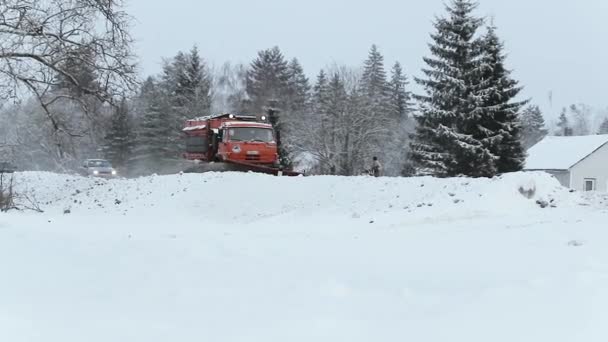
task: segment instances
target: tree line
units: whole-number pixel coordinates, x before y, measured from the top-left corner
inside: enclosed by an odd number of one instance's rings
[[[148,76],[136,86],[133,81],[134,66],[129,48],[128,19],[120,1],[103,4],[93,0],[80,3],[92,13],[102,14],[113,30],[96,32],[78,6],[54,8],[52,3],[29,9],[23,6],[38,6],[22,0],[11,0],[0,6],[0,12],[33,16],[29,27],[17,22],[0,22],[6,28],[16,27],[21,31],[3,31],[4,38],[13,38],[12,55],[0,50],[0,69],[9,81],[0,79],[4,96],[14,100],[12,105],[5,105],[0,112],[0,147],[5,156],[11,154],[27,169],[74,170],[84,158],[107,158],[125,173],[135,175],[156,172],[175,172],[184,165],[180,155],[183,150],[182,127],[186,119],[221,112],[268,114],[281,140],[280,159],[283,166],[305,168],[309,173],[347,176],[360,174],[368,168],[374,155],[381,159],[386,175],[417,175],[489,177],[522,169],[527,149],[549,133],[539,108],[521,98],[522,86],[511,75],[497,28],[476,14],[477,3],[472,0],[452,0],[446,7],[446,14],[435,19],[422,77],[412,79],[423,88],[423,94],[412,94],[410,80],[400,62],[387,67],[379,47],[374,44],[359,67],[333,65],[320,70],[311,81],[298,59],[286,57],[278,46],[263,50],[247,65],[226,63],[218,68],[210,67],[196,46],[165,60],[160,73]],[[556,134],[591,134],[587,107],[573,105],[562,112]],[[55,49],[34,75],[22,67],[41,63],[34,50],[30,57],[18,50],[31,46],[55,45],[59,42],[65,49]],[[92,33],[80,41],[58,29],[68,24]],[[31,97],[20,96],[20,91],[7,91],[20,86],[30,90]],[[608,120],[601,125],[600,132],[608,132]],[[40,31],[56,33],[40,36]]]

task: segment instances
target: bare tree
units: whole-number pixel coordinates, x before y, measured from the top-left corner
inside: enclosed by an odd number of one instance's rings
[[[574,135],[586,135],[590,134],[590,128],[591,108],[584,104],[580,104],[576,105],[574,104],[569,107],[573,123],[573,127]]]
[[[81,94],[98,99],[101,103],[112,103],[116,97],[134,89],[137,83],[134,56],[131,50],[132,39],[128,31],[131,18],[122,9],[124,4],[122,0],[1,0],[0,5],[0,99],[19,99],[28,93],[33,95],[39,102],[55,133],[69,135],[78,134],[59,118],[52,107],[55,102],[68,100],[76,102],[88,113],[87,102],[69,92],[57,90],[62,83],[69,83]],[[96,80],[94,87],[82,83],[72,70],[66,66],[66,60],[75,58],[95,74]],[[88,54],[78,54],[85,49]],[[57,148],[61,151],[61,147],[58,143]]]
[[[353,175],[361,173],[365,168],[370,166],[372,156],[382,155],[384,147],[374,143],[388,134],[391,128],[391,122],[386,117],[370,115],[365,109],[364,102],[364,95],[361,84],[361,75],[359,71],[340,66],[335,66],[330,69],[330,75],[326,82],[317,80],[313,112],[301,117],[298,121],[293,122],[294,127],[290,128],[292,144],[296,152],[307,154],[317,161],[318,169],[312,172],[324,174]]]

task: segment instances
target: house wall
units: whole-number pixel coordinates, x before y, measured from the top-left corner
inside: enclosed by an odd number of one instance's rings
[[[554,176],[560,183],[562,185],[565,187],[570,187],[570,171],[560,171],[546,170],[545,172],[550,174]]]
[[[605,192],[608,191],[608,143],[574,166],[571,170],[571,183],[570,187],[578,191],[584,191],[584,183],[585,179],[590,178],[596,179],[596,190]]]

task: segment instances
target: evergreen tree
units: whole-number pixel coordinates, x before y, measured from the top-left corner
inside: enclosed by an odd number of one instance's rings
[[[188,93],[187,89],[188,83],[188,77],[186,70],[188,63],[188,59],[187,55],[180,51],[171,59],[164,62],[161,80],[159,84],[160,88],[164,92],[171,98],[171,105],[182,111],[186,105]]]
[[[390,98],[391,112],[393,117],[403,120],[408,118],[408,116],[411,111],[411,93],[407,91],[407,86],[409,83],[400,63],[396,62],[392,69],[391,80],[389,84],[390,92]]]
[[[327,76],[324,70],[321,70],[318,75],[315,85],[313,88],[313,93],[312,97],[313,101],[313,110],[317,115],[322,115],[326,113],[327,103],[327,99],[328,81]]]
[[[106,158],[111,161],[114,166],[118,168],[125,168],[130,159],[133,146],[133,132],[127,100],[123,98],[113,114],[111,120],[111,125],[108,133],[105,137],[105,143],[104,150]]]
[[[171,114],[170,106],[168,102],[165,94],[154,78],[150,77],[143,83],[139,98],[139,108],[141,117],[137,132],[136,145],[134,151],[134,161],[147,172],[162,169],[165,163],[168,159],[176,159],[178,151],[172,138],[174,130],[172,124],[174,120]]]
[[[600,126],[598,133],[599,134],[608,134],[608,118],[605,118]]]
[[[475,38],[476,31],[482,24],[482,20],[472,15],[477,3],[469,0],[453,0],[451,6],[445,6],[448,13],[447,18],[438,18],[434,24],[436,31],[431,37],[434,43],[429,47],[433,57],[423,59],[428,67],[423,71],[427,79],[416,79],[425,89],[426,95],[417,97],[421,103],[421,115],[416,117],[418,123],[414,141],[411,145],[412,151],[411,155],[421,172],[444,176],[466,175],[471,176],[491,176],[496,173],[495,156],[486,145],[475,136],[490,129],[482,125],[488,122],[487,111],[480,109],[480,99],[479,94],[482,81],[480,60],[482,52],[479,40]]]
[[[163,73],[161,87],[171,100],[172,109],[176,116],[176,121],[181,125],[184,120],[199,116],[210,114],[212,98],[211,77],[207,68],[199,53],[198,49],[195,45],[189,53],[178,52],[171,60],[166,62],[163,67]]]
[[[412,165],[409,159],[409,154],[408,141],[413,129],[414,125],[410,116],[413,110],[410,102],[412,95],[407,89],[408,81],[407,77],[404,73],[400,63],[396,62],[392,68],[391,79],[389,83],[390,97],[390,116],[395,122],[394,129],[390,130],[393,132],[395,149],[389,149],[387,154],[389,158],[398,162],[388,163],[386,166],[395,168],[394,173],[400,175],[410,175]]]
[[[569,122],[566,110],[566,108],[563,108],[558,120],[557,126],[558,128],[558,132],[557,130],[556,135],[561,136],[571,136],[572,134],[572,129]]]
[[[360,85],[355,86],[357,95],[352,98],[356,98],[358,103],[357,111],[373,119],[373,129],[369,130],[370,135],[367,139],[370,153],[377,157],[382,161],[385,174],[398,174],[398,170],[401,166],[402,162],[401,153],[401,138],[402,132],[400,128],[401,119],[394,115],[393,110],[393,103],[391,100],[391,90],[388,82],[384,64],[384,58],[378,49],[376,45],[372,45],[367,58],[364,62]],[[371,161],[372,156],[364,156]]]
[[[164,137],[166,141],[165,159],[176,159],[185,148],[182,136],[182,130],[185,120],[210,114],[212,98],[211,79],[208,69],[199,53],[198,49],[195,45],[188,53],[179,52],[171,59],[164,63],[160,82],[156,82],[154,91],[158,93],[159,98],[147,100],[148,106],[162,106],[166,109],[163,118],[166,129]],[[162,99],[165,103],[158,103]]]
[[[288,86],[289,96],[287,100],[289,108],[288,108],[291,113],[300,113],[307,109],[310,101],[310,93],[311,89],[308,78],[306,76],[303,69],[298,60],[295,58],[291,60],[288,66],[288,75],[289,73]]]
[[[361,80],[363,93],[366,98],[365,104],[366,108],[365,108],[371,115],[380,116],[388,115],[390,99],[389,87],[387,81],[387,77],[384,65],[384,58],[378,49],[376,45],[372,45],[367,58],[364,63],[362,78]]]
[[[341,167],[345,164],[341,157],[340,151],[343,144],[343,131],[340,129],[346,126],[341,120],[345,115],[349,97],[344,83],[340,74],[334,73],[331,77],[328,83],[327,88],[326,101],[327,99],[326,108],[327,135],[328,157],[328,173],[333,175],[340,174],[345,175]]]
[[[522,133],[522,142],[525,148],[528,149],[543,139],[548,133],[548,131],[545,127],[545,122],[541,111],[538,106],[528,106],[522,113],[521,117]]]
[[[92,48],[88,46],[84,45],[74,50],[67,51],[65,56],[60,65],[59,68],[74,77],[75,81],[81,86],[77,87],[72,81],[67,79],[62,73],[56,76],[54,88],[55,91],[67,91],[69,95],[79,98],[84,97],[83,89],[96,90],[99,86],[97,81],[97,77],[95,69],[95,56]]]
[[[186,80],[184,84],[181,84],[182,91],[186,98],[186,103],[188,118],[190,118],[209,114],[211,109],[212,96],[211,83],[211,77],[207,67],[199,54],[198,48],[194,46],[187,57],[187,63],[185,69]]]
[[[589,135],[590,133],[589,123],[591,110],[587,105],[581,104],[577,105],[573,103],[569,108],[571,121],[570,126],[573,135],[581,136],[584,135]]]
[[[279,48],[275,47],[258,52],[258,56],[251,64],[247,77],[247,92],[252,102],[252,106],[251,111],[255,113],[260,111],[264,111],[267,107],[271,107],[275,110],[280,110],[288,94],[290,74],[288,64]]]
[[[482,80],[478,90],[481,97],[477,111],[482,114],[475,114],[478,123],[477,127],[472,127],[473,137],[481,141],[495,157],[496,172],[501,173],[520,171],[525,161],[525,151],[521,142],[521,129],[519,117],[519,113],[525,102],[518,102],[513,100],[520,92],[522,88],[518,86],[518,82],[510,77],[511,72],[505,68],[505,57],[503,53],[504,46],[498,37],[494,26],[490,26],[481,43],[482,55],[481,62]]]
[[[265,112],[274,128],[279,152],[279,160],[282,165],[288,168],[292,166],[292,162],[289,149],[283,138],[287,127],[287,120],[285,116],[288,112],[286,107],[290,89],[289,85],[290,77],[289,66],[278,46],[271,49],[260,51],[257,57],[251,64],[247,77],[247,92],[251,101],[251,106],[250,111],[254,113]]]

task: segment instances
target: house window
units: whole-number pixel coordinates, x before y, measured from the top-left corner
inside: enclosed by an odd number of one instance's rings
[[[590,179],[590,178],[584,180],[584,190],[587,191],[595,191],[596,189],[596,179]]]

